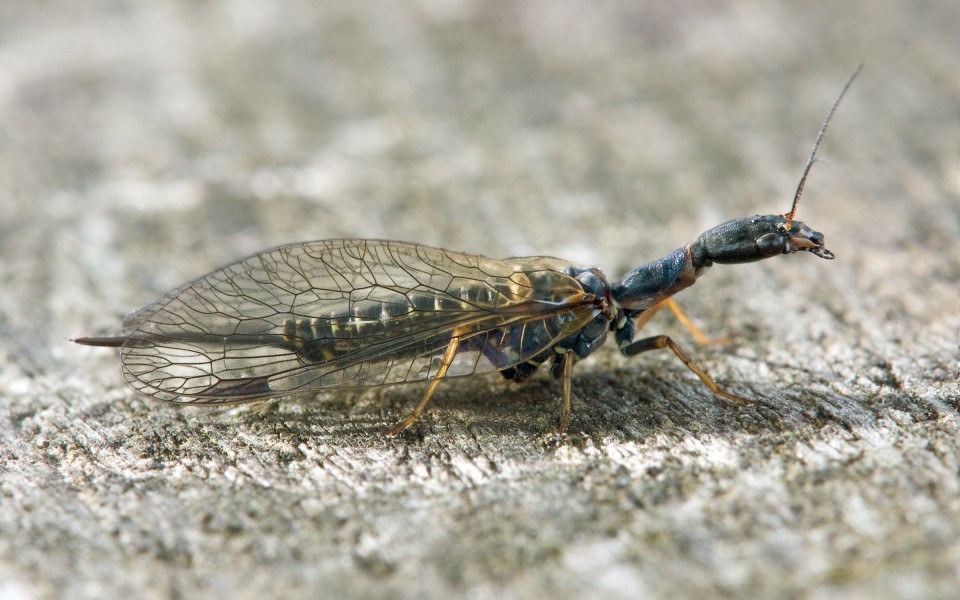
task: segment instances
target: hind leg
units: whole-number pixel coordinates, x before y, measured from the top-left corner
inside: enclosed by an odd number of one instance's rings
[[[666,335],[659,335],[638,340],[621,348],[622,353],[627,356],[634,356],[644,352],[668,348],[715,394],[730,401],[740,404],[749,405],[750,401],[728,392],[720,388],[709,375],[686,354],[679,345]]]

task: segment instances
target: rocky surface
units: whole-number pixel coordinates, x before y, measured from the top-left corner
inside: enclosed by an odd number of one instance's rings
[[[927,598],[952,596],[960,583],[960,448],[957,381],[960,341],[960,213],[955,2],[721,3],[431,1],[384,2],[83,2],[9,3],[0,14],[0,597],[626,597],[756,596],[826,598]],[[414,407],[424,388],[417,384],[213,410],[174,407],[137,395],[124,385],[116,352],[72,345],[71,336],[116,333],[124,313],[213,268],[266,247],[290,241],[344,237],[403,239],[494,256],[550,254],[603,268],[611,277],[666,254],[724,219],[786,211],[818,126],[846,79],[861,61],[867,66],[838,112],[811,176],[799,217],[824,233],[837,261],[800,255],[739,267],[718,267],[678,300],[709,336],[734,336],[728,345],[697,347],[670,315],[659,315],[644,331],[674,335],[724,387],[756,401],[746,408],[721,405],[674,357],[661,353],[623,360],[611,344],[575,369],[572,436],[559,447],[546,441],[559,416],[559,384],[544,373],[518,387],[494,375],[446,381],[422,421],[396,440],[376,435]]]

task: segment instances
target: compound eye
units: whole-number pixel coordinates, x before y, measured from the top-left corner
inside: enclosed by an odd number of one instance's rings
[[[756,241],[757,248],[761,255],[766,256],[773,256],[785,253],[786,241],[783,235],[778,233],[768,233],[759,237]]]

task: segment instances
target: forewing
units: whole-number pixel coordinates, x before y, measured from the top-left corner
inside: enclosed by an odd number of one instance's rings
[[[133,314],[126,322],[128,339],[121,352],[126,377],[135,388],[165,400],[202,403],[236,402],[300,391],[409,382],[433,378],[451,343],[457,348],[446,377],[500,370],[530,359],[589,322],[597,313],[596,301],[563,268],[566,263],[555,259],[499,260],[400,242],[357,240],[332,240],[283,246],[260,253],[197,279]]]

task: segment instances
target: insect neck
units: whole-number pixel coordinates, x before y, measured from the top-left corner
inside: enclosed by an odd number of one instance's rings
[[[640,266],[626,274],[621,280],[611,286],[611,292],[615,301],[626,310],[634,311],[647,309],[695,283],[697,279],[710,264],[704,261],[696,261],[695,256],[702,256],[701,252],[692,252],[690,245],[679,248],[661,259]]]

